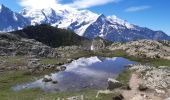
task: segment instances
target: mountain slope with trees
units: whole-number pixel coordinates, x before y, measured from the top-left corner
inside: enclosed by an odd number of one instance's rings
[[[33,39],[38,40],[36,41],[42,42],[42,43],[52,47],[66,46],[75,45],[79,45],[84,41],[85,41],[89,40],[83,37],[79,36],[73,32],[68,30],[56,28],[46,24],[40,24],[42,25],[29,26],[25,28],[22,30],[11,32],[12,33],[20,36],[24,38]]]

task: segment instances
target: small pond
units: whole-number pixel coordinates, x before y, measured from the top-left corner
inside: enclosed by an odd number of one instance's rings
[[[44,79],[40,79],[33,82],[21,84],[18,84],[11,88],[15,91],[19,91],[24,89],[39,88],[40,88],[47,92],[60,91],[62,92],[67,91],[77,91],[88,88],[95,89],[106,89],[107,85],[107,82],[108,78],[116,78],[118,74],[122,72],[125,68],[125,66],[129,64],[134,64],[138,62],[131,61],[127,59],[120,57],[108,58],[93,56],[95,57],[84,58],[80,58],[71,62],[71,63],[63,65],[67,67],[65,71],[56,73],[52,73],[51,76],[52,80],[54,80],[58,82],[59,83],[55,84],[51,82],[45,82],[41,81]]]

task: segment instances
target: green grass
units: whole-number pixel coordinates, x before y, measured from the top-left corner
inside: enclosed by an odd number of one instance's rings
[[[33,78],[33,77],[29,75],[28,77],[28,75],[24,75],[24,72],[18,71],[10,71],[8,72],[0,73],[0,100],[13,100],[13,97],[14,96],[18,95],[17,94],[16,92],[12,92],[11,87],[17,84],[18,84],[31,81]],[[16,99],[14,99],[14,100],[18,100]],[[19,94],[18,97],[20,96]]]
[[[2,73],[0,73],[0,100],[42,100],[55,100],[59,98],[65,98],[69,97],[74,96],[84,95],[85,99],[86,100],[111,100],[111,98],[116,94],[104,95],[100,96],[99,98],[95,98],[97,93],[97,90],[90,90],[90,89],[79,91],[81,92],[68,92],[54,93],[50,93],[44,92],[40,89],[34,89],[24,90],[17,92],[12,91],[11,88],[13,86],[17,84],[21,84],[22,83],[34,81],[38,78],[42,76],[43,74],[38,75],[36,74],[26,74],[24,73],[28,71],[6,71]],[[41,63],[48,64],[56,64],[59,62],[61,62],[61,59],[49,58],[43,58],[42,60],[41,58]],[[8,62],[6,63],[14,64],[18,63],[18,60],[20,64],[20,62],[18,59],[24,58],[22,57],[3,57],[0,59],[4,59]],[[81,52],[79,56],[85,56],[83,55],[89,56],[89,53],[85,54],[85,52]]]
[[[93,52],[86,50],[88,51],[80,51],[76,53],[71,55],[71,58],[76,59],[83,57],[87,57],[94,56]]]
[[[123,50],[118,50],[112,51],[105,49],[107,50],[104,50],[93,52],[93,56],[97,56],[110,57],[123,57],[127,55]]]
[[[85,51],[81,50],[79,51],[77,52],[76,50],[75,52],[68,54],[70,55],[66,58],[71,59],[77,59],[83,57],[99,56],[106,57],[120,57],[125,55],[126,54],[122,51],[116,51],[104,50],[93,52],[94,51],[84,50]],[[45,59],[40,59],[42,60],[41,63],[44,64],[57,64],[61,62],[66,62],[67,59],[63,59],[59,58],[58,59],[54,58],[43,58]],[[67,52],[68,51],[64,51],[63,53]]]
[[[68,92],[50,93],[44,92],[39,89],[30,89],[28,90],[24,90],[19,92],[5,91],[1,92],[0,95],[0,100],[57,100],[59,98],[66,98],[74,96],[78,96],[83,95],[85,100],[112,100],[111,98],[116,94],[102,95],[98,97],[100,98],[96,98],[97,91],[95,90],[85,90],[78,92]]]
[[[114,50],[111,56],[114,57],[127,57],[127,53],[125,51],[121,50],[116,50],[115,52]]]
[[[39,89],[29,89],[31,90],[26,90],[18,92],[9,92],[4,94],[0,94],[1,100],[57,100],[59,98],[65,98],[63,99],[74,96],[78,96],[83,95],[85,100],[112,100],[112,98],[115,94],[116,95],[116,93],[114,94],[104,95],[100,95],[97,99],[96,96],[97,91],[95,90],[85,90],[78,92],[67,92],[51,93],[43,92]]]
[[[97,93],[97,90],[90,90],[92,89],[83,90],[79,92],[68,92],[50,93],[44,92],[40,89],[34,89],[24,90],[17,92],[12,91],[11,88],[13,86],[17,84],[26,83],[24,82],[36,81],[34,80],[40,76],[41,75],[27,75],[23,73],[25,72],[19,71],[8,71],[10,72],[5,72],[0,74],[0,100],[57,100],[59,98],[65,98],[69,97],[74,96],[84,95],[85,99],[86,100],[111,100],[111,98],[116,94],[104,95],[100,96],[99,98],[95,98]]]
[[[26,60],[26,58],[22,56],[0,56],[0,61],[5,61],[5,65],[8,66],[16,64],[19,65],[24,65],[26,62],[25,58]]]
[[[158,59],[144,58],[135,57],[133,56],[129,56],[125,51],[121,50],[115,50],[117,51],[112,51],[112,55],[109,56],[112,57],[123,57],[133,61],[136,61],[142,63],[146,63],[156,66],[169,66],[170,68],[170,60],[164,59],[160,59],[162,58]]]
[[[156,59],[146,58],[142,58],[130,57],[126,57],[129,59],[133,61],[135,61],[146,64],[146,63],[149,64],[156,66],[154,67],[163,66],[169,66],[170,68],[170,60],[164,59]]]
[[[66,61],[66,59],[61,59],[57,58],[59,59],[55,58],[42,58],[40,61],[41,64],[54,64],[65,63]]]
[[[170,60],[164,59],[155,59],[150,62],[150,63],[156,66],[169,66],[170,68]]]
[[[69,59],[77,59],[83,57],[87,57],[94,56],[93,52],[89,51],[79,51],[77,52],[76,52],[72,54],[70,53],[68,57],[66,58],[68,59],[64,58],[44,58],[40,59],[40,63],[43,64],[61,64],[68,63],[70,62],[66,60]]]
[[[66,98],[71,96],[75,96],[84,95],[85,99],[86,100],[111,100],[111,98],[116,94],[107,95],[103,95],[96,99],[95,97],[97,92],[96,90],[90,90],[90,89],[79,91],[81,92],[70,92],[52,93],[48,93],[44,92],[40,89],[32,89],[15,92],[11,90],[11,87],[17,84],[33,81],[37,78],[41,77],[43,74],[38,75],[30,74],[25,74],[26,71],[7,71],[3,73],[0,73],[0,100],[56,100],[59,98]],[[148,63],[152,64],[156,66],[170,66],[170,62],[169,60],[161,59],[138,58],[130,56],[127,55],[125,51],[121,50],[113,51],[104,50],[99,52],[82,51],[78,53],[71,55],[74,59],[82,57],[98,56],[111,57],[123,57],[131,60],[140,62],[144,63]],[[0,57],[0,60],[5,60],[7,64],[11,64],[9,65],[16,64],[22,64],[25,62],[25,58],[17,56],[18,57]],[[117,80],[118,80],[126,85],[128,84],[131,76],[132,71],[126,70],[120,74],[117,78]],[[66,62],[66,59],[46,58],[41,58],[41,59],[40,63],[45,64],[57,64]]]
[[[128,84],[131,77],[132,71],[131,71],[127,69],[128,70],[125,70],[121,73],[120,73],[116,79],[122,83],[126,85]]]
[[[0,90],[6,90],[10,89],[10,87],[16,84],[17,84],[30,81],[32,80],[34,76],[33,75],[29,75],[23,74],[26,72],[24,71],[5,71],[7,72],[0,73]]]

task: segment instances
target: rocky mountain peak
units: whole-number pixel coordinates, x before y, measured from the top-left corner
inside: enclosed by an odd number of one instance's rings
[[[2,4],[0,6],[0,13],[13,12],[11,10]]]
[[[105,22],[106,20],[106,16],[104,14],[100,14],[97,19],[97,21],[100,21]]]
[[[107,17],[103,14],[100,14],[98,18],[105,18]]]
[[[0,11],[4,6],[2,3],[0,6]]]
[[[7,32],[15,30],[18,30],[25,27],[25,26],[29,25],[28,19],[25,18],[21,15],[15,12],[14,12],[8,8],[3,5],[1,5],[0,10],[0,22],[1,20],[0,27],[0,32]]]
[[[0,9],[6,8],[2,3],[0,6]]]

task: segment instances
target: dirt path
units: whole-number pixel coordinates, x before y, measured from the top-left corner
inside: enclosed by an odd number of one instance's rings
[[[129,84],[131,88],[131,90],[123,90],[122,95],[124,96],[125,100],[163,100],[159,97],[154,95],[154,93],[150,93],[142,92],[138,90],[139,84],[140,84],[142,80],[140,78],[139,79],[137,74],[132,74]]]
[[[170,60],[170,56],[166,56],[168,57],[164,57],[164,59]]]

